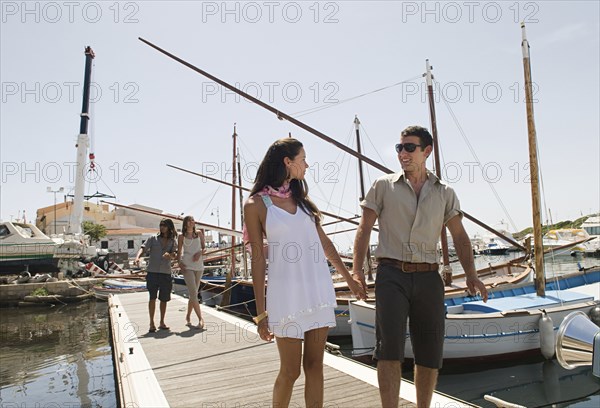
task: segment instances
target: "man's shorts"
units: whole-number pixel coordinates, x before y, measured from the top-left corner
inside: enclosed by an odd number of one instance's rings
[[[146,278],[146,282],[148,291],[150,296],[150,300],[153,300],[157,299],[157,292],[159,301],[167,302],[171,300],[171,293],[173,285],[171,274],[148,272]]]
[[[445,326],[444,284],[438,271],[405,273],[390,264],[378,264],[375,289],[376,303],[376,336],[377,340],[374,358],[380,360],[390,360],[403,361],[408,318],[410,335],[414,356],[415,364],[425,367],[439,369],[442,365],[443,346]]]

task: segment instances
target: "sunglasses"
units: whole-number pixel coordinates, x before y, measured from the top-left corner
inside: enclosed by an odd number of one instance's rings
[[[422,147],[422,145],[413,143],[407,143],[401,144],[402,143],[394,145],[396,150],[399,154],[404,148],[407,152],[411,153],[415,151],[417,147]]]

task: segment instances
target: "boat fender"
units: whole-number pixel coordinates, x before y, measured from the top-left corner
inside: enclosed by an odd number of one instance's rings
[[[551,359],[554,355],[555,349],[555,342],[554,329],[553,322],[550,316],[548,316],[545,310],[542,310],[542,315],[539,320],[539,329],[540,347],[542,355],[547,359]]]
[[[27,271],[25,271],[20,274],[20,276],[16,279],[16,283],[26,283],[30,280],[31,276],[31,274]]]
[[[595,324],[600,327],[600,305],[596,305],[590,310],[589,315],[591,321]]]

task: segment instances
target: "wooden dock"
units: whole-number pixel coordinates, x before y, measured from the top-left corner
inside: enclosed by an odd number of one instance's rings
[[[202,307],[206,327],[203,331],[185,326],[187,299],[174,295],[169,303],[165,320],[171,329],[148,333],[148,292],[113,296],[109,301],[112,341],[117,381],[116,387],[120,405],[128,408],[163,407],[242,408],[272,407],[272,388],[278,372],[279,362],[276,344],[263,342],[258,336],[254,324],[208,307]],[[325,391],[325,407],[334,408],[381,407],[377,386],[376,371],[372,368],[343,357],[325,353],[324,363]],[[416,399],[413,383],[402,381],[401,394],[401,407],[414,407]],[[431,406],[446,407],[462,407],[471,405],[436,392]],[[290,407],[303,407],[304,375],[295,384]],[[158,304],[154,323],[158,324]]]

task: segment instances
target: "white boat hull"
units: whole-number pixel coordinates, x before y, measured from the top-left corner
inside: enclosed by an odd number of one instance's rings
[[[449,307],[445,322],[444,360],[459,359],[482,359],[503,358],[507,356],[539,352],[542,340],[549,341],[540,337],[540,319],[542,315],[541,308],[545,310],[552,320],[555,333],[564,318],[571,312],[579,310],[587,314],[600,303],[600,283],[595,283],[582,288],[578,288],[562,291],[560,295],[565,296],[567,292],[575,293],[583,292],[583,296],[575,296],[572,301],[542,305],[538,307],[527,309],[520,308],[502,311],[485,313],[475,313],[466,309],[477,309],[481,302],[474,302],[471,308],[467,302],[463,305]],[[355,356],[372,354],[376,343],[375,330],[375,305],[360,301],[350,303],[351,329]],[[405,354],[406,358],[413,358],[410,338],[406,339]],[[518,301],[514,299],[505,297],[505,301]]]
[[[54,258],[54,254],[57,244],[51,239],[44,234],[33,224],[23,223],[2,222],[0,225],[0,272],[18,272],[30,266],[37,266],[49,268],[48,271],[56,269],[57,262]]]

